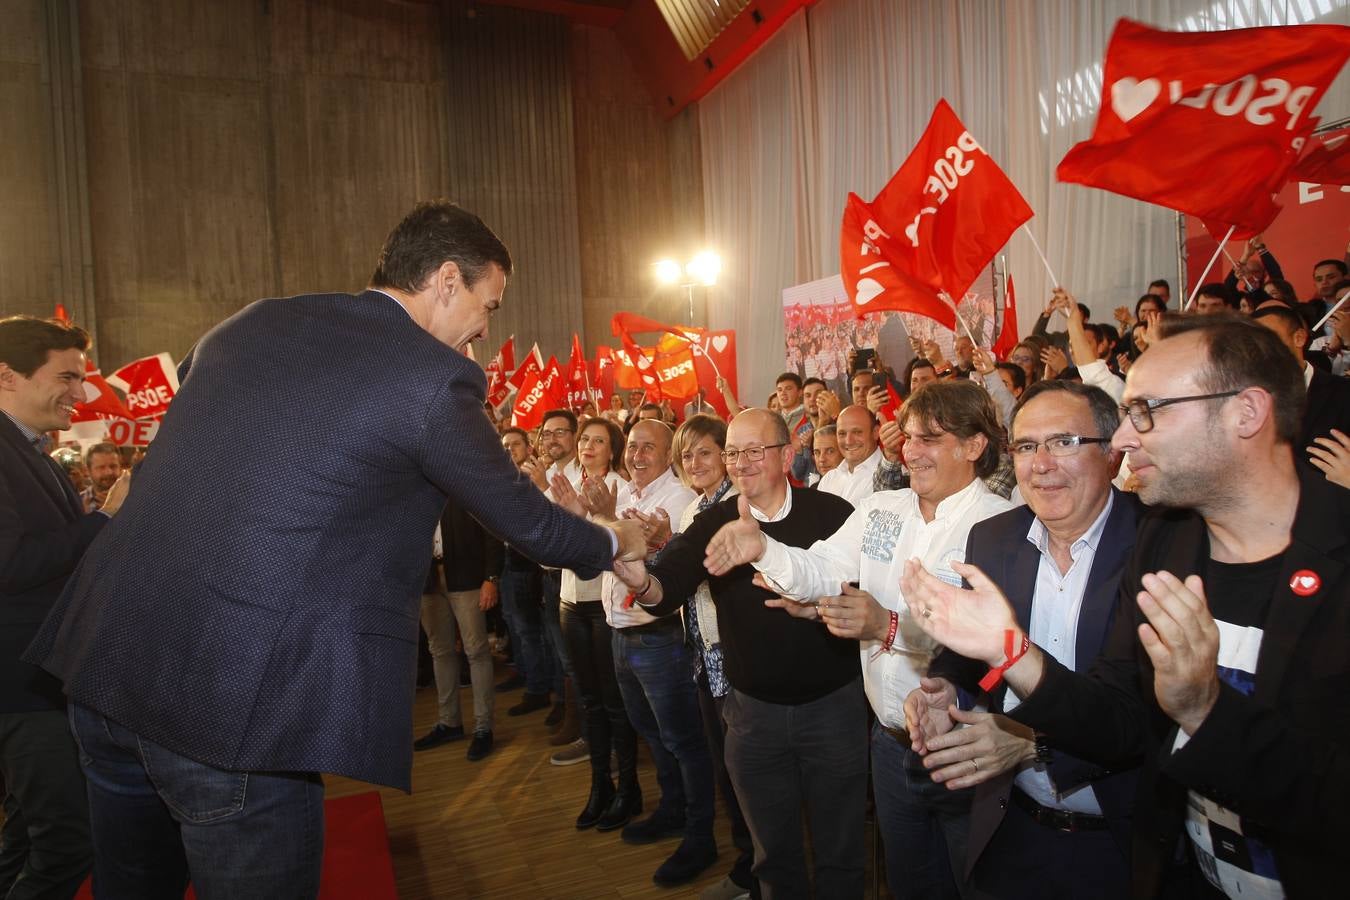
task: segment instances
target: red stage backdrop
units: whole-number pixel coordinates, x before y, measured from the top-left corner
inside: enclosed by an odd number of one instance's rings
[[[1323,185],[1305,182],[1291,182],[1277,195],[1276,203],[1283,208],[1273,223],[1264,233],[1264,241],[1303,301],[1314,296],[1311,274],[1314,264],[1321,259],[1342,259],[1350,238],[1350,186]],[[1200,277],[1204,267],[1217,245],[1197,217],[1183,215],[1186,262],[1186,284],[1173,292],[1173,308],[1178,308]],[[1205,281],[1222,281],[1233,267],[1222,254]],[[1339,123],[1332,128],[1317,134],[1324,139],[1350,134],[1350,123]],[[1231,240],[1227,249],[1235,259],[1240,257],[1244,242]]]

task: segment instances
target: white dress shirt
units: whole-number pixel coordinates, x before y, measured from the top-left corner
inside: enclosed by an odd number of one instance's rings
[[[840,594],[842,583],[857,581],[887,610],[899,612],[899,626],[892,650],[883,653],[878,640],[860,641],[864,686],[869,700],[883,727],[904,729],[903,701],[926,673],[937,645],[918,627],[900,591],[899,580],[905,561],[916,556],[930,573],[956,586],[962,583],[950,564],[964,561],[968,531],[974,523],[1013,508],[1008,501],[989,491],[979,478],[939,503],[931,522],[925,522],[919,509],[919,499],[912,489],[877,492],[864,499],[838,532],[808,549],[789,547],[765,535],[766,551],[754,567],[775,583],[783,594],[800,600]]]
[[[562,569],[560,581],[560,600],[564,603],[571,604],[601,600],[602,580],[603,575],[588,579],[579,579],[571,569]],[[619,490],[626,483],[617,472],[611,471],[605,475],[604,482],[611,491]],[[576,477],[568,477],[574,488],[580,493],[584,472],[578,465]]]
[[[697,494],[681,482],[673,468],[667,467],[665,472],[642,489],[633,482],[625,482],[619,489],[615,514],[621,516],[630,508],[649,516],[659,508],[665,511],[673,528],[681,521],[686,507],[697,500]],[[611,627],[622,628],[651,623],[658,619],[635,603],[628,609],[623,608],[623,602],[629,590],[611,571],[602,575],[602,598],[605,602],[606,618]]]
[[[1077,630],[1084,596],[1100,540],[1114,503],[1114,495],[1108,495],[1108,502],[1090,527],[1069,548],[1071,563],[1067,572],[1061,573],[1050,552],[1048,531],[1039,519],[1034,519],[1026,539],[1038,549],[1040,558],[1032,601],[1029,639],[1068,669],[1077,670],[1076,650]],[[1030,762],[1016,776],[1015,784],[1043,806],[1096,815],[1102,813],[1090,784],[1061,795],[1043,766]],[[1011,690],[1004,694],[1002,710],[1006,713],[1016,708],[1020,700]]]
[[[878,446],[871,455],[850,470],[846,460],[820,478],[817,489],[836,495],[848,501],[856,507],[864,499],[872,494],[874,475],[882,458],[882,449]]]

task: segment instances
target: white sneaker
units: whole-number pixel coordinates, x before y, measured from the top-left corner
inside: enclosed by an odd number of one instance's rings
[[[704,889],[700,894],[700,900],[743,900],[750,897],[750,892],[736,884],[728,874],[717,884]]]

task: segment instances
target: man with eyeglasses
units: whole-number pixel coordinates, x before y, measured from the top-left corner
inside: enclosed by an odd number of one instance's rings
[[[965,872],[980,893],[999,898],[1077,897],[1123,898],[1129,895],[1129,829],[1136,775],[1132,764],[1111,770],[1050,747],[1043,737],[1003,714],[1017,707],[1018,698],[1001,687],[991,691],[982,711],[949,710],[957,701],[957,686],[970,698],[979,695],[984,666],[946,650],[936,657],[925,680],[906,700],[905,718],[912,743],[936,781],[952,789],[974,788]],[[1067,668],[1084,672],[1102,650],[1112,621],[1124,561],[1134,545],[1138,500],[1111,487],[1122,456],[1109,444],[1120,419],[1116,401],[1099,388],[1058,380],[1035,384],[1012,412],[1010,448],[1024,505],[976,523],[970,530],[965,559],[1003,587],[1013,601],[1019,626]]]
[[[911,477],[909,489],[877,492],[862,500],[844,525],[807,549],[786,545],[744,518],[723,526],[709,546],[708,568],[715,576],[730,567],[749,563],[787,599],[778,604],[792,615],[822,620],[832,634],[851,641],[862,666],[864,687],[878,721],[871,738],[873,779],[878,827],[883,837],[889,886],[895,897],[956,897],[964,865],[970,791],[951,792],[931,781],[920,757],[910,750],[903,705],[928,668],[937,645],[918,628],[897,581],[902,563],[913,555],[956,584],[960,580],[950,567],[964,559],[968,532],[972,524],[1010,509],[1012,504],[991,492],[982,481],[998,464],[1001,429],[987,391],[968,379],[934,382],[913,393],[897,417],[906,437],[902,452]]]
[[[937,641],[985,664],[1022,700],[1009,716],[1046,734],[1053,747],[1111,767],[1143,759],[1133,818],[1132,871],[1134,896],[1316,897],[1341,880],[1343,851],[1350,829],[1337,804],[1350,793],[1350,715],[1343,696],[1350,681],[1350,537],[1345,523],[1350,494],[1295,466],[1292,444],[1298,437],[1305,387],[1297,365],[1275,334],[1243,317],[1219,315],[1174,321],[1128,373],[1124,402],[1127,414],[1112,439],[1115,449],[1128,451],[1144,502],[1166,507],[1145,514],[1125,568],[1116,618],[1105,652],[1087,674],[1075,674],[1030,641],[999,588],[973,566],[960,568],[974,590],[955,590],[907,563],[903,585],[921,609],[919,622]]]
[[[803,806],[810,828],[817,897],[862,898],[864,876],[864,825],[867,755],[862,739],[867,720],[855,643],[835,637],[814,623],[783,615],[768,605],[783,602],[757,583],[754,569],[745,564],[706,576],[704,564],[712,536],[728,522],[754,522],[762,531],[789,546],[804,547],[834,532],[849,516],[852,506],[834,495],[790,486],[788,476],[792,455],[787,422],[767,409],[747,409],[736,416],[728,427],[723,457],[741,493],[701,512],[687,530],[673,537],[650,568],[639,561],[614,573],[630,588],[633,601],[655,617],[676,611],[706,577],[716,609],[726,675],[731,685],[722,710],[728,726],[724,758],[755,845],[754,874],[766,899],[811,896],[802,823]]]

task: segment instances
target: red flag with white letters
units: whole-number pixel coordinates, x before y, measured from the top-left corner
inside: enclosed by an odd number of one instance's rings
[[[599,345],[596,350],[592,378],[592,386],[601,402],[608,402],[608,398],[613,395],[615,388],[615,354],[612,348],[606,345]]]
[[[522,389],[525,381],[533,375],[542,373],[544,369],[543,358],[536,342],[524,360],[506,380],[507,384],[518,391]]]
[[[954,302],[960,300],[978,275],[1018,227],[1032,216],[1032,211],[1015,186],[960,121],[945,100],[940,100],[917,146],[878,195],[869,204],[850,193],[841,228],[841,271],[845,286],[859,313],[881,310],[909,311],[930,317],[955,330]]]
[[[997,339],[991,348],[992,353],[996,359],[1005,361],[1018,342],[1018,327],[1016,313],[1016,304],[1013,280],[1011,274],[1007,273],[1005,280],[1002,327]]]
[[[660,390],[659,383],[653,364],[652,356],[636,345],[625,331],[620,336],[623,349],[632,370],[637,376],[637,383],[627,385],[631,388],[643,388],[649,396],[659,399]],[[620,371],[621,376],[627,373]]]
[[[653,368],[656,374],[662,399],[677,401],[688,400],[697,394],[699,386],[691,340],[677,334],[665,334],[658,342]]]
[[[167,410],[179,386],[176,369],[168,352],[137,360],[122,367],[107,377],[108,383],[122,391],[127,397],[127,407],[135,419],[153,418],[162,416]]]
[[[1167,32],[1124,18],[1118,22],[1107,47],[1100,109],[1092,137],[1071,149],[1057,167],[1058,180],[1092,186],[1174,209],[1204,219],[1211,232],[1235,225],[1237,238],[1264,231],[1280,210],[1271,197],[1283,186],[1315,123],[1312,111],[1350,55],[1350,28],[1338,25],[1275,26],[1208,32]]]
[[[576,412],[587,402],[593,402],[589,377],[588,362],[583,350],[578,336],[574,331],[572,345],[565,380],[566,403],[568,408]]]
[[[536,370],[523,385],[518,394],[512,413],[512,424],[523,429],[532,429],[541,424],[545,412],[564,407],[566,399],[564,381],[559,365],[554,357],[550,357],[548,364],[542,371]]]
[[[1290,172],[1290,181],[1304,181],[1319,184],[1350,185],[1350,135],[1340,134],[1328,139],[1313,138]]]
[[[515,372],[514,351],[514,335],[511,335],[486,367],[485,372],[488,381],[487,400],[494,407],[502,403],[509,393],[508,377]]]

